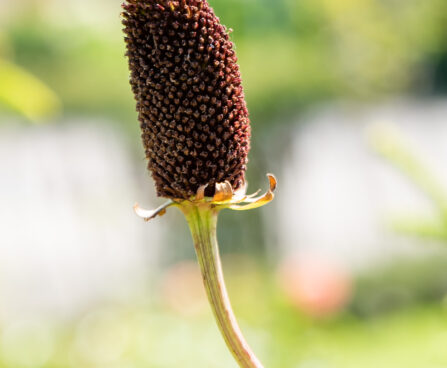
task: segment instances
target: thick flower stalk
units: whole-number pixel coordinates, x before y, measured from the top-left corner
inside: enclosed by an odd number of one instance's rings
[[[273,175],[269,175],[270,188],[267,193],[259,197],[246,195],[245,173],[249,149],[250,125],[236,55],[227,30],[220,22],[206,0],[127,0],[123,5],[123,21],[130,72],[130,82],[137,104],[137,109],[148,166],[156,185],[157,195],[170,199],[167,203],[152,212],[135,205],[136,213],[147,221],[166,212],[167,207],[176,206],[184,213],[190,227],[207,294],[219,327],[230,350],[241,367],[262,367],[244,339],[233,314],[224,283],[216,236],[217,215],[220,210],[226,208],[242,210],[260,207],[273,199],[276,181]]]

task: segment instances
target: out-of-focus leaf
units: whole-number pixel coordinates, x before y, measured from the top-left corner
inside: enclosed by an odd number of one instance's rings
[[[50,117],[55,115],[60,111],[61,105],[60,100],[54,92],[40,80],[22,68],[9,62],[0,59],[0,102],[5,105],[22,114],[34,122],[42,121],[41,119]]]
[[[403,135],[393,124],[385,123],[377,123],[370,131],[369,137],[372,148],[381,155],[403,173],[431,199],[435,206],[439,209],[441,213],[447,213],[447,195],[446,191],[437,175],[431,171],[426,163],[421,160],[411,147],[410,143],[406,141]]]
[[[447,228],[446,224],[442,220],[425,218],[416,216],[401,215],[398,217],[392,217],[390,220],[390,225],[392,229],[396,232],[414,236],[442,241],[447,241]]]
[[[386,123],[377,123],[369,132],[369,139],[372,148],[402,173],[430,199],[438,213],[434,219],[406,215],[397,217],[395,216],[390,219],[390,227],[395,231],[409,235],[443,241],[447,241],[447,193],[441,181],[418,156],[414,151],[403,135],[394,125]]]

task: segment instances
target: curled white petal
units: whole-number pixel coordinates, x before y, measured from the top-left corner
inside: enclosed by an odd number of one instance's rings
[[[158,216],[163,216],[166,212],[167,208],[168,208],[176,204],[177,203],[171,200],[154,210],[147,210],[140,207],[139,204],[135,204],[134,209],[135,213],[146,221],[150,221],[152,219]]]

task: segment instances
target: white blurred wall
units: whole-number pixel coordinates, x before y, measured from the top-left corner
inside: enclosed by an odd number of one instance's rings
[[[368,132],[379,123],[392,123],[409,143],[412,150],[442,182],[447,190],[447,100],[425,102],[421,101],[403,100],[397,102],[363,108],[351,105],[335,105],[317,109],[298,122],[292,150],[288,154],[283,164],[282,180],[279,184],[278,202],[280,243],[284,248],[285,257],[294,254],[313,254],[354,269],[371,265],[403,253],[419,255],[434,249],[431,242],[395,234],[389,228],[390,216],[411,214],[433,218],[437,214],[430,200],[404,175],[375,152],[369,143]]]
[[[123,300],[145,291],[147,278],[157,263],[160,226],[146,224],[133,213],[133,206],[136,200],[150,207],[149,198],[154,198],[151,181],[145,170],[145,159],[137,168],[129,149],[118,135],[104,122],[97,124],[74,121],[67,124],[42,126],[0,125],[0,314],[0,318],[7,318],[19,314],[51,313],[62,316],[76,312],[92,303],[108,300]]]

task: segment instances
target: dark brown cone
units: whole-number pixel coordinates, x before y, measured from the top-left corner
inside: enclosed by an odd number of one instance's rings
[[[131,72],[130,81],[137,103],[137,108],[149,168],[155,181],[158,195],[171,198],[190,199],[202,185],[208,185],[206,195],[213,196],[215,182],[229,181],[235,191],[243,186],[249,146],[250,126],[237,59],[226,29],[205,0],[182,0],[178,1],[154,0],[127,0],[124,4],[123,21],[129,66]]]

